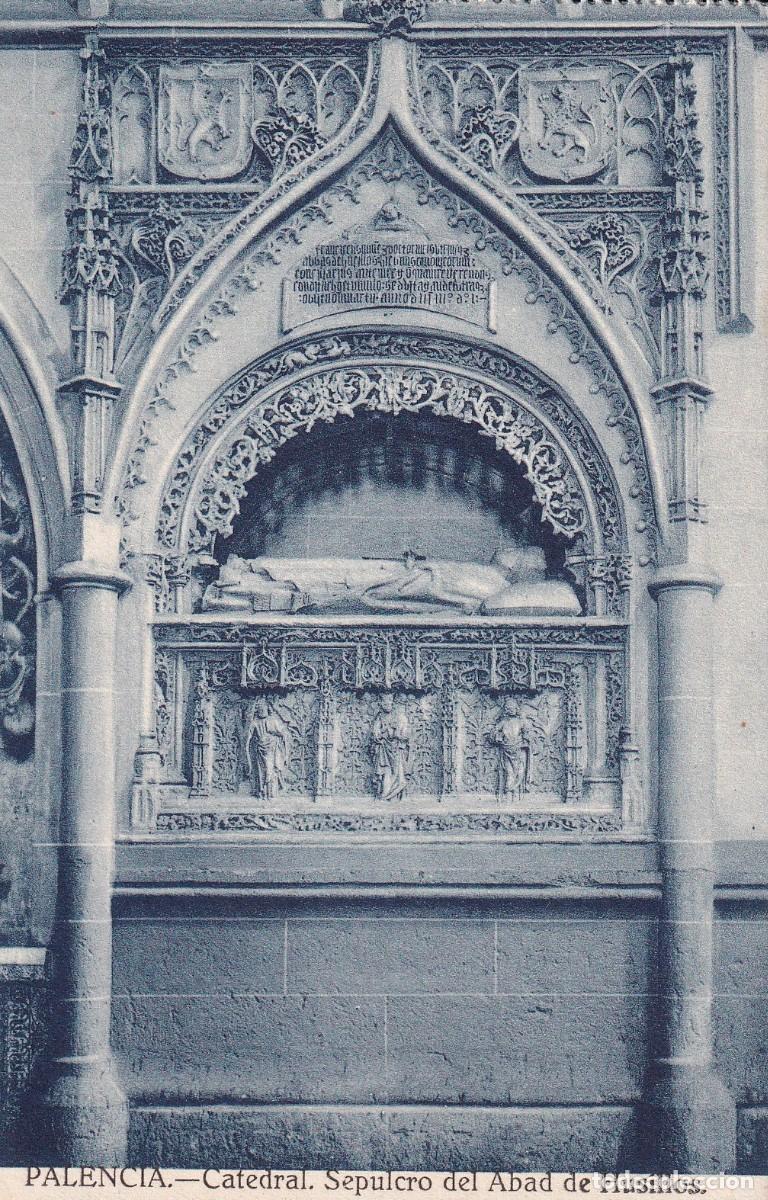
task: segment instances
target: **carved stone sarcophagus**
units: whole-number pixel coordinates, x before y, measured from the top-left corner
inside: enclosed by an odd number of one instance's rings
[[[398,833],[608,833],[621,830],[635,815],[622,811],[621,767],[624,702],[625,625],[618,620],[502,622],[491,618],[394,621],[370,618],[345,623],[298,617],[239,622],[203,616],[186,620],[170,617],[155,624],[157,750],[163,764],[155,781],[135,785],[133,826],[169,831],[275,830]]]

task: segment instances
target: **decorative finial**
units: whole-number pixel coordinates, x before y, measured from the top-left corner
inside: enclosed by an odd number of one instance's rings
[[[427,0],[357,0],[352,6],[351,16],[367,23],[383,33],[393,33],[407,31],[417,22],[424,19],[427,7]]]

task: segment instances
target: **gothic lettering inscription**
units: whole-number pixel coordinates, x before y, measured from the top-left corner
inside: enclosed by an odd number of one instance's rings
[[[252,75],[249,64],[194,64],[161,68],[159,82],[158,149],[161,165],[172,174],[206,181],[232,177],[247,165],[250,154],[248,119],[251,107]]]
[[[384,206],[371,222],[347,233],[341,240],[317,246],[285,279],[283,296],[283,326],[286,331],[321,317],[373,307],[430,309],[480,325],[493,328],[493,287],[490,275],[469,248],[455,242],[433,242],[417,224],[404,216],[392,201]]]

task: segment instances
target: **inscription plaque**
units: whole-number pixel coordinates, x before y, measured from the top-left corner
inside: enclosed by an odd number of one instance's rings
[[[389,204],[369,223],[345,234],[342,239],[315,247],[285,279],[283,294],[283,327],[285,332],[322,317],[369,308],[402,308],[431,310],[494,330],[493,282],[489,273],[468,247],[455,242],[433,242],[417,224],[403,217],[395,205]]]

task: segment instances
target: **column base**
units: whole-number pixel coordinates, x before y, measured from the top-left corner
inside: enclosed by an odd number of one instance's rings
[[[728,1173],[735,1171],[736,1153],[736,1107],[730,1093],[712,1068],[680,1067],[663,1067],[647,1089],[639,1110],[642,1150],[646,1169],[656,1172],[676,1170],[681,1173],[721,1172]]]
[[[26,1148],[30,1161],[36,1165],[67,1166],[124,1166],[126,1162],[129,1115],[128,1099],[116,1079],[111,1061],[53,1060],[47,1070],[41,1092],[31,1099],[23,1126],[30,1131]]]

